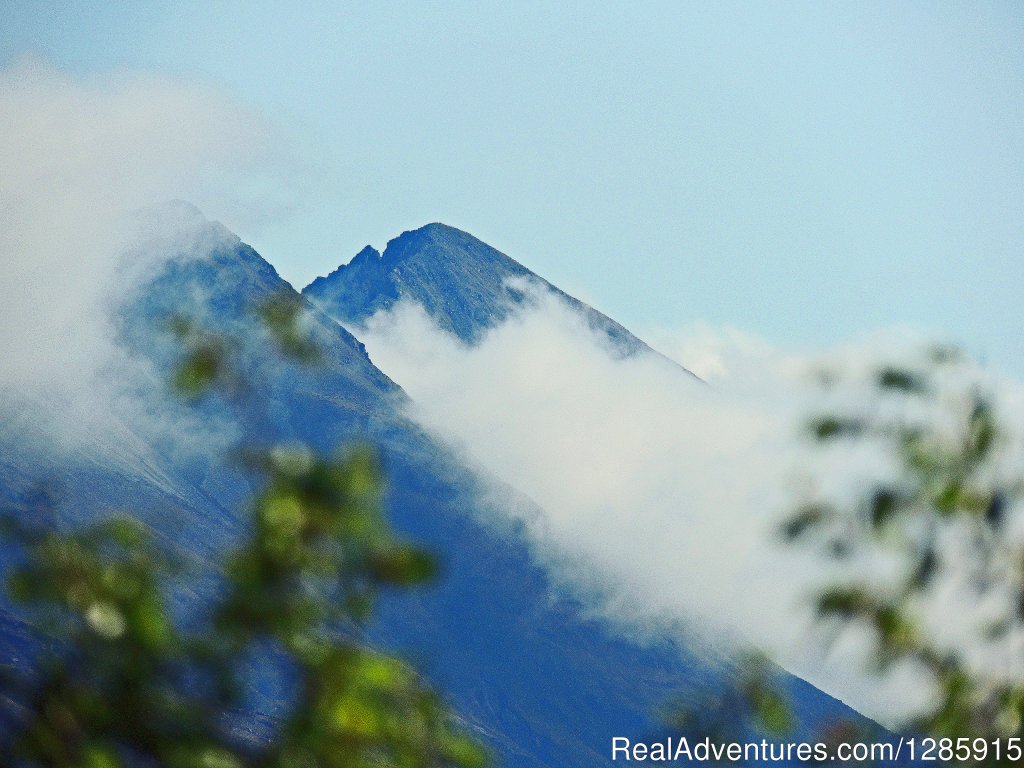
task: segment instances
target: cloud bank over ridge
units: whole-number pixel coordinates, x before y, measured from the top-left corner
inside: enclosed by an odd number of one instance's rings
[[[866,444],[835,454],[813,450],[798,433],[810,412],[829,403],[815,381],[810,357],[784,354],[749,334],[700,326],[683,334],[662,334],[660,349],[685,351],[684,363],[711,381],[712,386],[695,383],[668,362],[651,355],[617,360],[578,316],[552,296],[537,292],[531,305],[470,347],[437,328],[419,305],[404,303],[355,330],[374,362],[411,395],[410,415],[491,475],[523,492],[544,511],[536,516],[510,501],[504,514],[521,517],[541,559],[566,583],[588,597],[594,609],[630,626],[662,629],[674,620],[720,644],[723,638],[763,649],[780,664],[869,715],[889,724],[926,704],[932,688],[918,669],[896,666],[884,678],[866,674],[868,639],[851,630],[826,645],[807,598],[838,575],[838,567],[801,548],[782,545],[778,526],[792,505],[801,469],[811,468],[830,495],[851,496],[868,483],[896,476],[895,457],[878,445]],[[921,344],[912,334],[892,332],[829,353],[825,361],[847,371],[866,371],[884,357],[909,360]],[[845,566],[883,573],[889,562],[860,562]]]

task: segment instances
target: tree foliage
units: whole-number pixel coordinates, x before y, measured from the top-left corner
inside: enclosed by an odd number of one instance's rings
[[[887,478],[864,483],[853,494],[831,493],[814,484],[785,522],[781,534],[796,546],[813,547],[837,563],[850,563],[844,575],[812,596],[819,623],[832,629],[861,628],[871,639],[870,657],[878,673],[904,665],[933,687],[932,705],[906,719],[905,729],[938,737],[1000,739],[1024,736],[1024,546],[1020,505],[1024,492],[1018,461],[1021,447],[1009,416],[1000,410],[999,391],[967,361],[949,349],[934,349],[916,364],[880,366],[866,379],[846,380],[833,372],[824,378],[827,390],[840,393],[833,407],[810,419],[805,431],[821,453],[869,446],[876,456],[893,456],[893,471]],[[984,764],[997,764],[993,750]]]
[[[301,444],[286,444],[244,452],[246,466],[260,481],[250,505],[251,521],[244,539],[224,558],[216,598],[185,620],[175,614],[172,588],[190,575],[129,515],[65,531],[40,508],[36,516],[7,514],[3,519],[3,532],[19,546],[18,561],[6,575],[9,595],[35,624],[45,627],[56,642],[35,669],[4,680],[6,692],[21,705],[17,729],[1,744],[16,766],[79,768],[162,766],[169,768],[477,768],[485,763],[485,754],[443,702],[404,660],[369,649],[361,639],[361,627],[371,616],[381,588],[404,589],[431,579],[435,562],[426,552],[395,537],[382,510],[380,469],[372,451],[360,449],[338,457],[320,456]],[[219,390],[236,391],[242,378],[232,360],[239,343],[179,317],[171,325],[183,348],[172,382],[181,395],[195,401]],[[269,734],[255,735],[245,713],[253,665],[274,665],[290,679],[293,693]],[[286,297],[277,297],[257,309],[285,356],[308,362],[317,356],[301,332],[301,307]]]

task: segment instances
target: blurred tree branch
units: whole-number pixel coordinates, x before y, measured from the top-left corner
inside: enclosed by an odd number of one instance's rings
[[[45,523],[47,509],[34,518],[22,512],[4,514],[2,532],[22,553],[7,575],[8,593],[27,615],[45,622],[60,644],[38,669],[2,681],[22,706],[19,729],[2,743],[14,765],[71,768],[114,768],[151,765],[172,768],[375,768],[383,765],[413,768],[476,768],[485,764],[485,754],[440,699],[405,661],[367,648],[345,626],[356,627],[370,618],[380,588],[410,588],[434,577],[434,560],[426,552],[394,537],[382,508],[381,471],[372,451],[364,448],[339,457],[318,456],[306,446],[291,444],[246,451],[248,465],[261,480],[251,504],[251,524],[244,540],[223,559],[224,584],[210,609],[208,626],[186,630],[176,625],[168,606],[169,579],[178,571],[144,527],[127,515],[67,531]],[[242,340],[207,330],[189,318],[176,317],[168,324],[181,346],[181,359],[170,380],[178,393],[191,402],[217,390],[229,400],[250,389],[239,361]],[[228,723],[242,709],[247,657],[269,648],[294,677],[296,694],[268,743],[241,739]],[[306,365],[316,362],[321,352],[303,331],[304,306],[297,296],[276,296],[255,309],[283,357]]]

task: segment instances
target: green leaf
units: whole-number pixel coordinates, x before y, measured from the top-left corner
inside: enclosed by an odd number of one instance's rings
[[[382,552],[374,553],[371,557],[371,571],[376,579],[389,584],[408,586],[428,581],[435,577],[437,570],[436,560],[427,553],[417,548],[406,545],[399,545]]]
[[[786,698],[777,692],[766,687],[761,687],[754,697],[753,706],[755,717],[763,731],[778,735],[784,735],[790,733],[794,724],[793,714]]]
[[[808,430],[812,436],[821,441],[845,437],[853,437],[861,434],[865,428],[862,420],[829,416],[823,416],[812,419],[808,424]]]
[[[919,393],[925,391],[924,380],[917,374],[901,368],[887,367],[879,371],[876,377],[876,382],[880,388],[899,391],[906,393]]]
[[[797,511],[784,522],[781,531],[783,537],[787,540],[791,541],[801,537],[810,530],[816,527],[826,520],[834,516],[833,510],[825,505],[813,503],[801,506]]]
[[[848,619],[864,613],[873,602],[862,587],[837,586],[824,590],[817,599],[817,613],[822,616],[831,616]]]
[[[890,488],[879,488],[874,491],[870,504],[870,520],[873,527],[877,529],[884,527],[899,511],[901,506],[901,499],[900,494]]]

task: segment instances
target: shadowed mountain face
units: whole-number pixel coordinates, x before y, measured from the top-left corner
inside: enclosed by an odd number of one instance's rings
[[[389,483],[387,503],[392,522],[401,534],[441,554],[445,575],[437,585],[408,596],[385,596],[367,636],[372,642],[412,657],[494,752],[499,765],[541,768],[610,765],[611,737],[645,738],[663,731],[657,712],[670,700],[691,695],[701,681],[729,674],[730,662],[667,637],[640,643],[585,615],[574,599],[556,592],[547,573],[535,564],[523,536],[513,525],[499,526],[479,502],[487,479],[476,476],[401,415],[406,394],[371,363],[359,341],[314,305],[307,306],[309,334],[325,353],[311,369],[282,361],[252,316],[252,308],[273,295],[295,293],[255,251],[219,225],[188,211],[173,239],[153,239],[139,247],[162,252],[164,265],[130,297],[119,318],[120,337],[124,346],[166,378],[175,357],[175,341],[166,329],[168,316],[190,315],[212,330],[238,337],[251,389],[234,407],[209,401],[199,410],[202,424],[232,423],[243,446],[297,439],[325,452],[363,440],[380,447]],[[67,523],[129,509],[182,555],[208,569],[198,595],[216,587],[215,559],[246,527],[248,480],[216,451],[180,452],[159,443],[120,413],[109,414],[122,423],[123,435],[95,434],[86,445],[58,448],[38,439],[24,449],[32,413],[23,410],[18,421],[0,420],[0,501],[31,514],[32,494],[42,481],[60,489],[58,512]],[[383,257],[365,251],[350,265],[309,287],[307,294],[336,317],[358,321],[406,296],[416,299],[468,343],[502,320],[520,298],[504,284],[507,277],[532,277],[525,268],[466,234],[433,224],[392,241]],[[41,634],[8,606],[0,614],[0,665],[29,666]],[[801,735],[834,718],[854,716],[844,706],[796,678],[785,678],[796,699]],[[246,738],[262,739],[286,700],[278,673],[258,680],[253,707],[259,716]],[[641,342],[608,318],[577,302],[594,325],[604,330],[624,355],[646,348]],[[154,389],[145,393],[147,408],[172,420],[179,409]],[[176,596],[185,615],[196,595]],[[4,712],[17,710],[0,699],[0,738]]]
[[[524,290],[526,282],[551,291],[584,317],[591,328],[604,334],[615,354],[624,357],[651,350],[647,345],[618,323],[547,282],[513,259],[463,231],[436,222],[405,233],[389,242],[382,255],[368,245],[350,261],[325,277],[318,277],[302,293],[339,322],[358,326],[377,312],[387,310],[403,299],[419,303],[440,327],[470,344],[476,343],[487,330],[498,325],[529,297]]]

